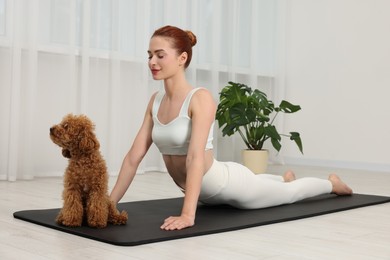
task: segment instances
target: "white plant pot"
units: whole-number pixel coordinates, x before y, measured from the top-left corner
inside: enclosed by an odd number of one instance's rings
[[[253,173],[258,174],[265,173],[267,169],[268,163],[268,150],[242,150],[242,157],[243,165],[244,165],[250,169]]]

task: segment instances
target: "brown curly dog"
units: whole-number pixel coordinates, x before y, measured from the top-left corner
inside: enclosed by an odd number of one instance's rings
[[[108,191],[108,175],[106,165],[99,150],[100,145],[94,133],[94,125],[86,116],[82,115],[77,116],[70,114],[65,116],[61,123],[50,128],[50,137],[53,142],[62,148],[62,155],[70,160],[65,172],[63,196],[64,204],[56,219],[57,223],[72,227],[81,226],[85,219],[89,227],[104,228],[109,223],[120,225],[126,223],[128,217],[125,211],[119,212],[114,204],[109,200]]]

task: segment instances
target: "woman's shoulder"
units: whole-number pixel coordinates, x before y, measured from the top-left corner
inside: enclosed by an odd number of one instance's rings
[[[210,91],[205,87],[195,87],[194,90],[199,91],[205,91],[210,93]]]
[[[212,99],[212,95],[211,93],[207,88],[203,87],[196,87],[198,88],[194,88],[195,93],[193,94],[199,97],[211,97]]]
[[[152,104],[153,104],[157,97],[158,98],[160,96],[164,95],[164,91],[160,90],[156,91],[151,95],[149,102]]]
[[[215,101],[211,93],[207,88],[201,87],[197,87],[195,93],[194,93],[192,98],[194,101],[193,103],[198,106],[200,106],[207,109],[208,108],[211,106],[215,106]]]
[[[206,96],[212,97],[212,94],[211,93],[207,88],[203,87],[197,87],[193,89],[194,95],[195,96],[207,97]]]
[[[148,111],[151,113],[153,109],[155,101],[156,101],[156,96],[159,96],[157,95],[161,92],[157,91],[153,93],[150,98],[148,103],[147,110]]]

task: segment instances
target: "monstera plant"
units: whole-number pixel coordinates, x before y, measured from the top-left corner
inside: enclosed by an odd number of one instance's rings
[[[222,90],[219,97],[220,101],[217,108],[216,119],[222,131],[223,136],[230,136],[237,132],[239,133],[242,139],[249,150],[262,150],[265,143],[269,140],[274,148],[279,152],[283,144],[281,144],[282,136],[286,137],[295,142],[303,155],[303,150],[302,141],[299,132],[290,132],[286,134],[279,133],[275,125],[275,118],[281,113],[291,114],[299,111],[301,107],[284,100],[276,107],[274,102],[268,99],[266,94],[257,89],[253,89],[244,84],[230,82]]]

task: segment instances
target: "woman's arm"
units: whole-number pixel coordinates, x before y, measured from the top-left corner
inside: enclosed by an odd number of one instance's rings
[[[205,172],[205,149],[211,126],[215,119],[215,115],[216,105],[210,93],[206,90],[197,90],[192,99],[190,106],[190,116],[192,119],[192,129],[190,143],[186,161],[186,168],[187,172],[186,179],[185,196],[181,216],[167,218],[161,228],[167,230],[181,229],[195,225],[195,217],[203,176]]]
[[[136,173],[137,168],[147,152],[150,147],[152,143],[152,139],[151,134],[153,126],[152,115],[152,107],[155,95],[155,93],[150,100],[145,114],[143,123],[134,141],[132,146],[129,151],[126,155],[124,159],[115,185],[110,195],[110,199],[115,203],[118,203],[125,193],[132,182]]]

